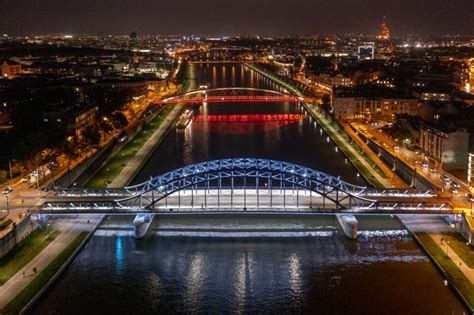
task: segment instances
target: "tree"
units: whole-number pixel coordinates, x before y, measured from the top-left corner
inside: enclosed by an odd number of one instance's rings
[[[324,111],[329,112],[331,108],[331,103],[330,96],[328,94],[324,94],[322,98],[322,105],[321,107]]]
[[[8,178],[8,172],[2,169],[0,169],[0,183],[4,183]]]
[[[112,121],[114,128],[116,128],[117,129],[126,127],[128,125],[128,121],[125,115],[121,112],[115,112],[113,115],[113,121]]]
[[[86,129],[83,134],[84,139],[89,143],[93,145],[98,145],[100,142],[101,136],[98,130],[92,126]]]

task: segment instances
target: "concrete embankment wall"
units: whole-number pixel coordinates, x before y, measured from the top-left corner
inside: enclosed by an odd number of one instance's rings
[[[64,174],[63,176],[54,182],[54,186],[63,187],[69,187],[75,183],[79,186],[83,185],[89,176],[86,175],[86,173],[92,174],[102,165],[104,161],[116,147],[118,140],[120,136],[118,136],[113,140],[105,147],[98,151],[90,157],[87,158],[77,166],[73,169]]]
[[[64,187],[68,187],[75,183],[79,186],[84,186],[90,178],[92,178],[113,156],[136,136],[142,129],[143,125],[147,124],[157,116],[161,111],[157,110],[139,125],[122,132],[105,147],[97,152],[92,156],[84,161],[74,169],[68,172],[55,183],[55,186]],[[127,141],[121,141],[119,140],[126,136]]]
[[[165,119],[170,119],[171,121],[167,127],[167,130],[163,134],[154,144],[151,150],[145,153],[145,157],[141,161],[139,167],[137,167],[131,176],[126,180],[126,185],[129,185],[143,167],[149,160],[158,147],[166,137],[170,134],[174,127],[174,123],[184,108],[184,104],[176,104],[177,109],[174,115],[172,110]],[[162,124],[166,124],[166,121],[163,121]]]
[[[0,240],[0,258],[6,255],[14,246],[20,242],[25,238],[33,231],[38,227],[37,223],[32,221],[30,215],[29,215],[17,225],[10,224],[9,230]]]
[[[376,153],[380,153],[380,158],[387,166],[392,167],[395,163],[395,157],[389,153],[386,149],[379,147],[373,140],[369,139],[363,134],[359,134],[362,140],[368,141],[368,145],[370,149]],[[406,163],[399,159],[397,159],[396,164],[396,168],[395,172],[406,184],[411,185],[413,177],[415,174],[412,168],[407,165]],[[425,189],[433,189],[437,188],[427,180],[421,175],[417,173],[415,177],[416,181],[415,186],[416,188]]]
[[[468,220],[465,215],[466,214],[463,214],[460,221],[460,232],[461,234],[469,244],[473,244],[473,229],[468,221]]]

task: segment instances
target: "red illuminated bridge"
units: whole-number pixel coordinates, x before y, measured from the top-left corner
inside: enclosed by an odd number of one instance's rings
[[[260,122],[283,121],[296,121],[305,117],[301,114],[248,114],[246,115],[199,115],[193,117],[193,121],[223,122]]]
[[[248,102],[288,102],[297,103],[301,102],[312,103],[316,99],[303,97],[288,93],[287,91],[279,91],[255,88],[231,87],[224,87],[226,88],[203,89],[192,91],[184,94],[161,100],[156,100],[155,103],[161,105],[183,103],[202,103],[204,102],[211,103]]]

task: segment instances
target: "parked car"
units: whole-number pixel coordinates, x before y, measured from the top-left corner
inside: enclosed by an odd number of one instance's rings
[[[6,195],[13,191],[13,188],[9,186],[3,190],[3,194]]]

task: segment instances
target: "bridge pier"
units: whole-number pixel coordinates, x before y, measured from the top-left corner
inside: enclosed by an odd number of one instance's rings
[[[146,236],[146,235],[153,220],[154,216],[153,214],[137,214],[133,221],[134,226],[135,238],[140,239]]]
[[[358,226],[358,222],[356,218],[352,215],[340,214],[336,214],[337,219],[346,237],[350,239],[357,239]]]

